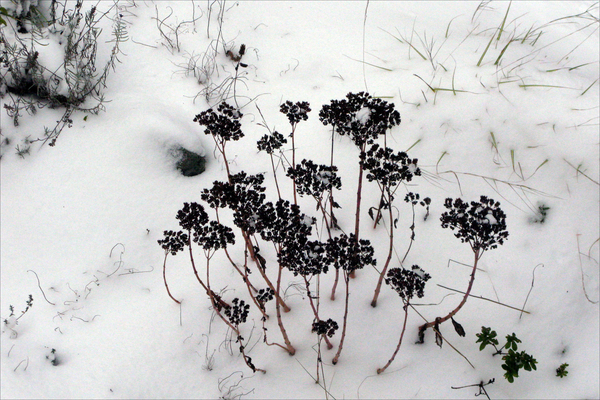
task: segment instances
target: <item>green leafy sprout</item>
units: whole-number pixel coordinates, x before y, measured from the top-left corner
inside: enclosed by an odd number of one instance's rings
[[[518,352],[518,344],[522,342],[514,333],[506,336],[506,342],[502,347],[498,347],[499,344],[496,331],[492,330],[491,328],[482,326],[482,332],[475,335],[478,337],[476,343],[481,343],[479,349],[482,350],[489,345],[492,345],[496,351],[493,355],[501,354],[504,362],[501,367],[505,371],[504,376],[510,383],[514,383],[514,378],[518,377],[519,370],[522,368],[527,371],[537,370],[537,361],[534,357],[523,351]],[[503,350],[509,350],[504,353]],[[557,377],[559,372],[557,368]]]

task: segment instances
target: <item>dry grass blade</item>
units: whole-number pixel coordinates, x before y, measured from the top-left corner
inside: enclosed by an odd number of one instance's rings
[[[581,165],[580,165],[577,167],[576,167],[565,159],[563,159],[566,163],[574,169],[576,170],[577,174],[581,174],[582,175],[597,185],[600,185],[600,183],[597,181],[596,181],[590,177],[580,170]]]
[[[596,301],[591,300],[588,294],[585,286],[584,275],[583,267],[581,257],[582,254],[580,249],[579,238],[580,234],[577,234],[576,237],[577,242],[578,256],[580,265],[581,275],[581,281],[584,294],[588,302],[592,303],[593,304],[599,304],[600,300]],[[599,240],[596,240],[595,244]],[[590,249],[591,251],[591,246]]]
[[[471,297],[479,299],[488,301],[517,311],[521,311],[521,314],[524,313],[530,314],[530,312],[526,311],[523,309],[517,308],[497,301],[483,297],[484,296],[477,296],[470,294],[469,293],[469,297]],[[436,285],[445,289],[463,294],[465,294],[466,293],[452,288],[451,288],[438,284]]]
[[[343,55],[347,58],[354,61],[358,62],[374,67],[390,72],[394,71],[393,70],[388,68],[383,67],[373,64],[369,63],[365,61],[355,59],[350,57],[346,55]]]

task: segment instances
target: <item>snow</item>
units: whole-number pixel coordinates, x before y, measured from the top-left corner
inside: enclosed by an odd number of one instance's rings
[[[371,114],[371,110],[367,107],[363,107],[357,112],[355,117],[357,121],[363,125],[365,125],[370,119]]]
[[[485,217],[486,223],[487,223],[491,225],[496,225],[498,222],[491,212],[488,212]]]
[[[600,345],[599,208],[599,60],[598,5],[592,1],[512,2],[500,41],[494,39],[478,67],[477,63],[506,13],[509,2],[445,2],[206,2],[120,1],[130,40],[121,44],[123,54],[107,81],[105,111],[96,116],[73,113],[73,128],[65,128],[53,148],[33,142],[29,156],[18,157],[14,147],[42,135],[44,126],[54,126],[64,110],[43,108],[35,116],[23,115],[17,128],[1,106],[0,317],[10,320],[0,336],[1,398],[340,398],[475,398],[478,388],[451,389],[496,378],[486,389],[491,398],[599,398]],[[225,3],[223,38],[230,47],[247,46],[236,90],[245,137],[226,146],[232,172],[265,173],[268,202],[277,198],[269,157],[256,151],[256,142],[266,131],[290,127],[278,106],[285,101],[309,101],[312,110],[295,131],[296,158],[328,165],[332,128],[321,124],[317,115],[322,105],[362,90],[395,104],[403,119],[387,139],[387,146],[418,159],[423,175],[412,180],[406,189],[432,199],[429,218],[424,222],[425,209],[415,206],[415,239],[403,266],[420,265],[431,277],[416,309],[428,321],[447,314],[463,297],[437,285],[465,291],[473,260],[472,250],[439,224],[445,197],[476,201],[482,194],[501,202],[510,235],[503,245],[483,253],[471,294],[527,310],[528,314],[472,296],[453,318],[465,328],[466,337],[457,337],[448,321],[440,327],[447,342],[439,349],[430,330],[423,345],[414,345],[422,318],[410,309],[404,341],[393,364],[381,376],[375,373],[390,358],[397,344],[403,320],[402,300],[384,284],[376,309],[369,306],[378,276],[376,269],[361,270],[351,282],[348,332],[339,364],[331,365],[341,331],[333,337],[334,350],[322,349],[327,392],[314,382],[317,338],[310,331],[313,315],[298,279],[284,271],[282,288],[293,311],[281,316],[297,352],[292,358],[279,347],[263,345],[260,313],[254,309],[242,329],[252,361],[267,374],[254,374],[246,367],[224,325],[215,317],[184,253],[167,259],[166,278],[179,306],[168,297],[161,273],[165,254],[157,243],[164,230],[177,229],[176,213],[185,202],[200,201],[201,190],[226,179],[224,162],[193,116],[211,106],[199,92],[204,88],[184,68],[191,54],[202,54],[217,35],[219,5]],[[359,153],[348,137],[335,137],[335,160],[343,188],[335,194],[337,223],[348,234],[354,229]],[[501,360],[474,343],[482,325],[493,328],[501,338],[514,332],[523,341],[519,348],[538,359],[537,372],[522,372],[512,385],[502,377]],[[376,230],[366,211],[380,202],[376,184],[363,181],[361,238],[371,239],[380,269],[387,255],[387,214]],[[248,300],[248,292],[221,250],[211,258],[211,287],[229,300],[238,297]],[[411,241],[412,207],[396,200],[395,256],[390,267],[398,267]],[[169,152],[178,145],[208,156],[206,173],[190,178],[179,175]],[[328,300],[335,273],[320,277],[320,318],[343,322],[343,281],[335,301]],[[313,239],[327,237],[312,197],[297,197],[303,212],[318,219]],[[212,80],[218,84],[235,75],[235,64],[220,53]],[[54,34],[41,56],[56,69],[63,60]],[[269,341],[282,342],[272,303],[267,303]],[[164,23],[171,27],[200,16],[196,22],[162,30],[172,40],[179,40],[180,51],[169,47],[156,22],[174,12]],[[276,279],[276,257],[272,248],[260,246],[272,281]],[[522,38],[532,26],[543,31],[538,40],[512,41],[497,64],[500,53],[511,38]],[[228,249],[237,264],[244,265],[243,240],[236,229],[236,245]],[[280,166],[278,177],[283,198],[292,201],[292,186]],[[549,208],[544,223],[532,223],[541,203]],[[206,275],[203,253],[197,250],[195,260],[201,277]],[[558,379],[555,369],[567,362],[569,375]],[[98,53],[105,56],[113,44],[99,41]],[[222,212],[220,222],[233,227],[231,213]],[[366,123],[370,112],[365,108],[356,117]],[[23,315],[29,293],[34,299],[32,307]],[[399,37],[411,39],[419,54]],[[104,19],[103,32],[110,32],[109,19]],[[208,39],[209,3],[213,5]],[[99,10],[113,4],[100,1]],[[262,282],[255,270],[252,282]],[[467,357],[474,369],[449,343]]]

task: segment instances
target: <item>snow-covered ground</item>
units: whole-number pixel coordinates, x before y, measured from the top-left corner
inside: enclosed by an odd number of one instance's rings
[[[18,128],[1,109],[1,317],[9,320],[10,304],[19,318],[31,293],[34,302],[13,328],[1,325],[1,398],[474,398],[479,388],[452,389],[496,379],[485,388],[490,398],[599,398],[599,360],[599,58],[598,3],[585,1],[551,2],[399,2],[119,1],[127,33],[116,68],[107,79],[105,111],[97,115],[73,114],[73,127],[64,129],[53,148],[34,143],[23,159],[14,153],[25,137],[38,138],[63,115],[61,109],[44,108],[34,116],[23,115]],[[256,141],[270,129],[289,134],[289,123],[278,107],[287,100],[309,102],[312,110],[296,131],[296,161],[305,158],[328,164],[331,129],[318,120],[322,105],[362,90],[395,104],[403,121],[391,131],[386,144],[417,159],[424,175],[411,181],[407,189],[432,199],[429,218],[424,222],[425,209],[416,207],[415,240],[403,266],[419,265],[432,276],[415,311],[409,310],[407,330],[399,355],[383,375],[376,374],[395,350],[404,317],[401,298],[385,284],[376,309],[369,306],[379,273],[373,268],[363,270],[352,280],[347,335],[339,364],[330,364],[336,350],[323,350],[324,378],[316,385],[316,336],[310,332],[312,315],[306,295],[297,289],[299,278],[285,272],[282,289],[292,310],[282,316],[296,354],[263,343],[260,313],[255,308],[241,329],[254,364],[268,372],[253,374],[243,361],[224,324],[215,315],[184,254],[168,258],[166,274],[170,290],[181,306],[169,299],[162,277],[164,252],[157,243],[165,230],[178,229],[175,215],[185,202],[200,202],[200,191],[226,179],[225,165],[193,116],[212,106],[200,92],[206,88],[184,67],[205,52],[222,27],[222,40],[235,51],[246,44],[235,95],[243,114],[243,138],[226,146],[232,172],[265,173],[268,200],[277,200],[269,156],[256,150]],[[478,200],[481,194],[497,199],[506,213],[509,236],[504,244],[483,254],[471,293],[527,312],[471,297],[456,316],[467,336],[458,337],[448,322],[440,327],[447,342],[439,349],[429,329],[423,345],[416,345],[418,326],[454,309],[463,296],[439,285],[465,292],[469,281],[473,252],[439,224],[446,197]],[[537,358],[537,371],[521,371],[514,384],[504,380],[500,357],[474,343],[483,325],[496,330],[501,341],[513,331],[522,341],[519,348]],[[344,232],[353,232],[359,152],[347,137],[336,138],[335,158],[342,180],[337,219]],[[387,255],[387,217],[375,230],[366,211],[379,201],[377,186],[364,180],[361,237],[372,240],[379,267]],[[211,283],[228,300],[249,295],[224,254],[217,253],[212,262]],[[402,189],[395,203],[399,215],[392,266],[397,268],[410,243],[412,213]],[[207,171],[195,177],[184,177],[176,170],[172,149],[179,146],[207,155]],[[331,272],[321,279],[321,314],[341,324],[344,309],[342,284],[335,302],[327,298],[335,275]],[[220,48],[212,83],[233,82],[235,64]],[[62,48],[49,37],[47,47],[39,46],[40,56],[54,66]],[[283,197],[292,200],[292,185],[280,167],[278,171]],[[268,320],[269,341],[282,341],[275,317]],[[304,212],[319,217],[311,198],[298,199]],[[243,264],[243,242],[239,238],[229,253]],[[275,280],[276,255],[266,252],[269,276]],[[100,57],[108,57],[110,35],[98,42]],[[556,368],[568,362],[567,377],[556,377]],[[113,2],[99,2],[98,8],[108,10]],[[104,34],[110,33],[110,20],[104,19]],[[539,208],[548,208],[542,223]],[[273,301],[266,311],[275,315]],[[340,330],[331,342],[339,344]],[[316,231],[324,239],[319,220]]]

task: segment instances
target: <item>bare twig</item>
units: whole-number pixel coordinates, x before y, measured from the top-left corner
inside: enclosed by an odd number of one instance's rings
[[[24,369],[24,371],[26,371],[29,363],[29,358],[28,356],[26,360],[22,360],[15,368],[13,371],[16,372],[16,371],[21,364],[26,361],[26,365]]]
[[[577,234],[576,236],[578,252],[581,274],[581,279],[583,291],[587,301],[593,304],[597,304],[600,302],[591,300],[587,293],[585,286],[584,275],[583,267],[581,258],[581,254],[582,254],[580,250],[579,239],[580,234]],[[594,242],[595,243],[598,241]]]
[[[524,309],[527,302],[530,294],[534,286],[535,275],[535,271],[539,266],[544,267],[544,264],[541,263],[535,266],[532,273],[532,280],[531,287],[527,295],[524,303],[522,307]],[[520,320],[524,311],[522,310],[520,315],[519,318]]]
[[[41,287],[40,281],[38,276],[36,272],[32,270],[28,270],[27,272],[32,272],[35,274],[38,284],[38,286],[43,295],[44,298],[49,304],[54,305],[56,304],[51,302],[47,299],[47,298],[42,288]]]
[[[112,253],[116,246],[121,245],[123,248],[119,256],[119,261],[117,262],[114,263],[118,265],[117,269],[107,276],[108,277],[109,277],[116,273],[124,263],[122,260],[122,255],[123,255],[125,251],[125,247],[122,243],[118,243],[114,245],[109,254],[109,258],[112,257]]]

